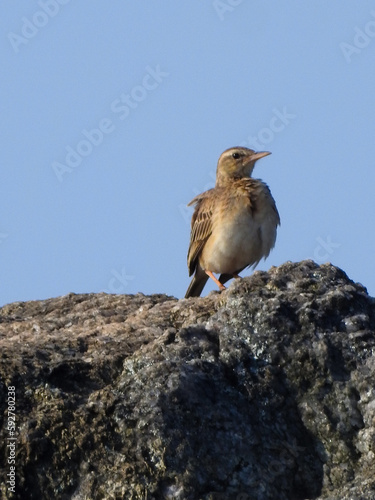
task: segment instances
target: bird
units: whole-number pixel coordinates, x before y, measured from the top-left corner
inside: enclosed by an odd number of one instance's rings
[[[267,257],[275,244],[280,218],[275,202],[267,185],[262,180],[251,178],[256,161],[272,153],[265,151],[257,152],[245,147],[233,147],[224,151],[218,159],[215,187],[196,196],[187,206],[195,206],[191,221],[191,230],[187,261],[190,276],[194,275],[184,298],[200,296],[209,277],[214,281],[221,291],[225,290],[224,283],[233,278],[240,278],[239,273],[249,266],[255,268],[261,259]],[[213,273],[220,274],[219,280]]]

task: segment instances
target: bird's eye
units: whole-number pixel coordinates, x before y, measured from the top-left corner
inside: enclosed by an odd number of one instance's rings
[[[238,152],[234,152],[232,155],[232,156],[234,159],[238,159],[240,158],[240,154]]]

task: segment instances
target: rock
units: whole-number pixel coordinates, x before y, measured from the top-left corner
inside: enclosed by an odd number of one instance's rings
[[[361,285],[353,283],[343,271],[329,264],[319,266],[311,261],[289,263],[235,282],[223,293],[212,292],[207,297],[180,300],[164,295],[69,295],[53,299],[6,305],[0,309],[1,374],[0,389],[1,413],[0,469],[2,498],[36,499],[227,500],[375,500],[375,302]],[[17,440],[15,446],[16,495],[12,495],[4,479],[11,468],[7,406],[9,387],[14,387]]]

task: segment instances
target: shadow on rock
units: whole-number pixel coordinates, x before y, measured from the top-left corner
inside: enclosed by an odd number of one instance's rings
[[[255,362],[245,368],[247,374],[239,383],[236,374],[224,364],[195,360],[181,368],[178,387],[168,394],[162,395],[159,402],[164,421],[165,462],[169,473],[160,486],[160,498],[194,499],[198,498],[255,499],[259,500],[275,498],[289,500],[316,498],[320,494],[323,477],[323,464],[319,453],[320,443],[313,438],[302,422],[292,395],[287,388],[286,380],[281,370]]]

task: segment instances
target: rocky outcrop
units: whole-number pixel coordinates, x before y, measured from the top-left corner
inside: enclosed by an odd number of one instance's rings
[[[0,464],[2,498],[37,499],[63,499],[300,500],[304,499],[375,500],[375,303],[363,286],[354,283],[338,268],[306,261],[286,264],[235,282],[224,293],[213,292],[204,298],[178,300],[164,295],[73,295],[41,301],[11,304],[0,309],[0,417],[1,421]],[[8,387],[15,391],[16,441],[9,440]],[[15,460],[15,494],[11,494],[9,481],[10,457]]]

